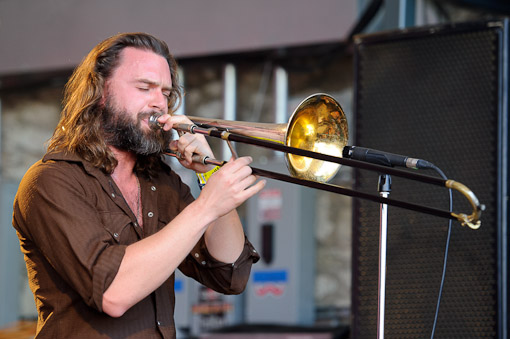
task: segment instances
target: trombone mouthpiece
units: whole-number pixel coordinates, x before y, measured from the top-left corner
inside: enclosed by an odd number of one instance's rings
[[[163,125],[159,123],[157,119],[161,116],[160,115],[154,114],[148,118],[148,123],[151,128],[152,129],[156,130],[158,129],[162,129],[163,127]]]

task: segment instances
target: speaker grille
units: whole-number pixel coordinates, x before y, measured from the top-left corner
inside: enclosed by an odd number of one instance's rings
[[[436,331],[436,338],[492,338],[497,335],[498,283],[498,177],[499,61],[501,29],[481,24],[472,29],[445,27],[435,30],[416,30],[411,32],[361,37],[356,42],[356,145],[406,155],[431,161],[444,171],[448,177],[467,185],[488,208],[482,215],[482,227],[476,232],[453,221],[446,277]],[[448,220],[389,206],[388,232],[385,333],[388,337],[423,338],[431,334],[441,277],[448,227]],[[355,338],[375,338],[377,331],[379,216],[379,205],[358,199],[355,203],[353,242],[353,333]],[[394,177],[390,198],[413,202],[447,210],[449,201],[446,189]],[[377,173],[356,170],[356,185],[358,190],[377,194]],[[463,196],[454,192],[454,211],[471,213],[471,209]]]

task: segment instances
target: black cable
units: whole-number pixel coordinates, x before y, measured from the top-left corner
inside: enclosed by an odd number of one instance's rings
[[[433,0],[432,3],[439,15],[443,17],[446,22],[451,22],[452,20],[450,13],[445,9],[444,2],[437,0]]]
[[[445,278],[447,262],[450,241],[451,237],[452,221],[451,219],[449,220],[447,238],[446,242],[444,258],[443,269],[438,296],[432,331],[431,335],[431,339],[433,339],[435,333],[437,322],[440,304]],[[445,181],[447,178],[443,171],[433,164],[432,167]],[[453,210],[453,206],[452,189],[448,189],[449,191],[449,204],[450,212],[454,211]]]
[[[384,3],[384,0],[373,0],[364,10],[360,18],[356,23],[349,33],[347,37],[347,42],[352,43],[354,36],[363,32],[373,19],[379,11],[381,7]]]

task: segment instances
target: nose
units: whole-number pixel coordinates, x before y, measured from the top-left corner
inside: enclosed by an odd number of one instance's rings
[[[164,113],[167,113],[168,109],[168,100],[166,96],[160,91],[154,89],[152,97],[151,95],[150,107]]]

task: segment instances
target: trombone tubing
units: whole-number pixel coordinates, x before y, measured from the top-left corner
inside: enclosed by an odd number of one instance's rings
[[[443,187],[446,187],[446,180],[439,178],[426,175],[413,173],[408,171],[404,171],[388,167],[356,160],[343,158],[315,152],[281,144],[276,142],[241,135],[218,130],[215,128],[203,128],[196,125],[191,125],[181,124],[175,128],[193,133],[196,133],[218,138],[225,140],[249,144],[287,153],[298,155],[352,167],[374,171],[406,178],[412,180],[419,181]]]
[[[266,170],[254,167],[251,167],[252,170],[252,174],[290,183],[339,194],[357,198],[360,198],[415,211],[455,220],[459,219],[458,217],[447,211],[406,202],[357,191],[335,185],[302,179],[279,173]],[[194,157],[192,161],[206,164],[210,164],[218,166],[222,166],[227,162],[205,157]],[[164,154],[175,157],[179,157],[176,153],[170,150],[166,150]]]
[[[332,192],[352,197],[364,199],[384,204],[400,207],[406,209],[455,220],[459,219],[448,211],[438,209],[406,202],[389,198],[386,198],[371,194],[353,190],[340,186],[297,178],[290,176],[261,169],[252,167],[253,174],[262,176],[277,180],[283,181],[321,190]]]
[[[455,213],[430,207],[415,204],[356,191],[339,186],[297,178],[286,175],[252,167],[253,174],[287,182],[353,197],[360,198],[419,212],[459,221],[463,226],[467,225],[473,229],[478,229],[481,223],[479,219],[485,206],[480,204],[475,195],[464,185],[455,181],[400,170],[389,167],[324,154],[288,146],[275,142],[242,135],[219,130],[215,127],[207,128],[200,127],[195,124],[181,124],[174,126],[175,129],[205,135],[222,139],[226,141],[232,141],[254,145],[293,154],[353,167],[374,171],[448,188],[456,189],[468,199],[474,212],[470,215],[462,213]],[[202,161],[207,164],[207,158]]]

